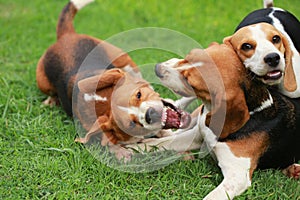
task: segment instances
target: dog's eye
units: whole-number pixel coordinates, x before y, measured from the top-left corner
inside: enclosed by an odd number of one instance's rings
[[[241,46],[242,50],[247,51],[253,49],[253,46],[252,45],[248,43],[244,43],[243,45],[242,43],[242,48]]]
[[[140,90],[136,95],[137,100],[138,99],[141,99],[142,94],[141,94]]]
[[[281,40],[280,36],[276,35],[274,37],[273,35],[272,41],[274,44],[278,44]]]

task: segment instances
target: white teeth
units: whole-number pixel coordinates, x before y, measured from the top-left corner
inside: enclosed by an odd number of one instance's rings
[[[162,121],[161,124],[164,128],[167,118],[167,107],[163,107],[162,117]]]

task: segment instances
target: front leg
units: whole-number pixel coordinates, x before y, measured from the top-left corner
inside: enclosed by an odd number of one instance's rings
[[[239,195],[247,189],[251,185],[250,172],[251,162],[251,158],[240,157],[236,157],[226,142],[218,142],[216,136],[205,124],[205,118],[207,117],[203,113],[199,118],[198,122],[200,131],[204,140],[208,146],[214,153],[218,161],[218,164],[221,169],[224,178],[220,185],[207,195],[204,199],[207,200],[225,200],[232,199],[236,196]]]
[[[189,105],[195,100],[198,98],[196,97],[183,97],[175,101],[175,106],[181,109],[184,109]]]
[[[251,162],[250,158],[238,157],[234,155],[229,147],[226,143],[218,142],[213,149],[213,150],[217,158],[219,167],[221,168],[222,172],[224,178],[220,185],[207,195],[204,199],[207,200],[225,200],[232,199],[237,196],[244,192],[251,184],[251,176],[252,172],[250,172]]]
[[[125,148],[130,148],[140,152],[149,151],[154,148],[160,151],[168,150],[172,150],[178,152],[182,152],[199,149],[202,143],[202,138],[199,132],[198,126],[195,126],[185,131],[181,130],[177,132],[174,132],[174,134],[169,136],[158,138],[151,138],[142,140],[141,143],[126,145]]]

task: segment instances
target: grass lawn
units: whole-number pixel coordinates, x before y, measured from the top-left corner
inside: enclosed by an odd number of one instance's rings
[[[222,175],[214,160],[209,156],[193,161],[178,161],[160,170],[147,173],[128,173],[116,170],[108,167],[91,156],[84,146],[74,143],[76,131],[72,121],[59,107],[51,108],[40,105],[45,96],[36,88],[35,73],[36,63],[41,55],[56,38],[55,31],[58,15],[67,1],[32,1],[16,0],[12,1],[0,0],[0,154],[0,199],[201,199],[222,181]],[[183,1],[165,0],[137,1],[127,0],[103,1],[97,0],[78,13],[75,22],[77,32],[91,35],[100,38],[105,39],[124,31],[136,28],[151,27],[158,27],[171,29],[182,33],[192,38],[205,47],[212,41],[221,42],[224,37],[230,35],[235,27],[244,16],[251,11],[262,7],[262,0],[244,1],[228,0],[224,1],[188,0]],[[254,172],[252,187],[236,199],[287,199],[300,200],[300,182],[288,179],[280,171],[272,170]],[[165,60],[171,57],[171,53],[150,49],[130,53],[133,58],[140,66],[145,66]],[[300,1],[292,0],[275,0],[276,6],[285,8],[300,18]]]

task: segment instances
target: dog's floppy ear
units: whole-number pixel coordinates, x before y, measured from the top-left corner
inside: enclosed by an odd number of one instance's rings
[[[244,95],[243,91],[240,87],[240,91],[237,93],[235,90],[234,95],[227,93],[226,95],[221,93],[215,96],[212,111],[207,114],[206,125],[212,129],[214,133],[220,133],[219,138],[225,138],[232,133],[236,132],[238,130],[249,120],[250,116]],[[224,124],[221,123],[224,122]]]
[[[115,144],[118,142],[118,138],[116,137],[119,136],[115,134],[116,130],[115,131],[113,127],[115,127],[114,123],[111,117],[105,116],[104,115],[97,118],[97,119],[91,127],[85,137],[81,138],[77,138],[76,137],[75,142],[79,142],[85,144],[89,142],[92,137],[97,135],[101,136],[102,134],[101,140],[101,144],[102,146],[106,146],[108,143]]]
[[[111,70],[107,70],[103,73],[99,75],[93,76],[79,81],[78,83],[78,87],[81,92],[86,93],[91,93],[97,91],[95,90],[100,90],[107,87],[110,87],[117,84],[118,81],[123,77],[124,77],[124,73],[122,70],[118,69],[109,69]]]
[[[292,92],[296,90],[297,88],[297,84],[295,76],[295,71],[294,73],[292,59],[293,54],[290,47],[289,43],[286,37],[284,36],[283,35],[282,40],[284,46],[285,52],[285,64],[284,81],[284,87],[287,91]]]
[[[228,36],[223,39],[223,43],[227,45],[233,49],[234,49],[231,42],[232,36]]]
[[[109,118],[106,116],[101,116],[97,118],[97,119],[86,134],[84,138],[77,138],[76,137],[75,142],[79,142],[84,144],[90,141],[91,137],[92,137],[96,135],[100,135],[102,131],[103,133],[108,132],[110,129],[110,123],[111,125]]]

